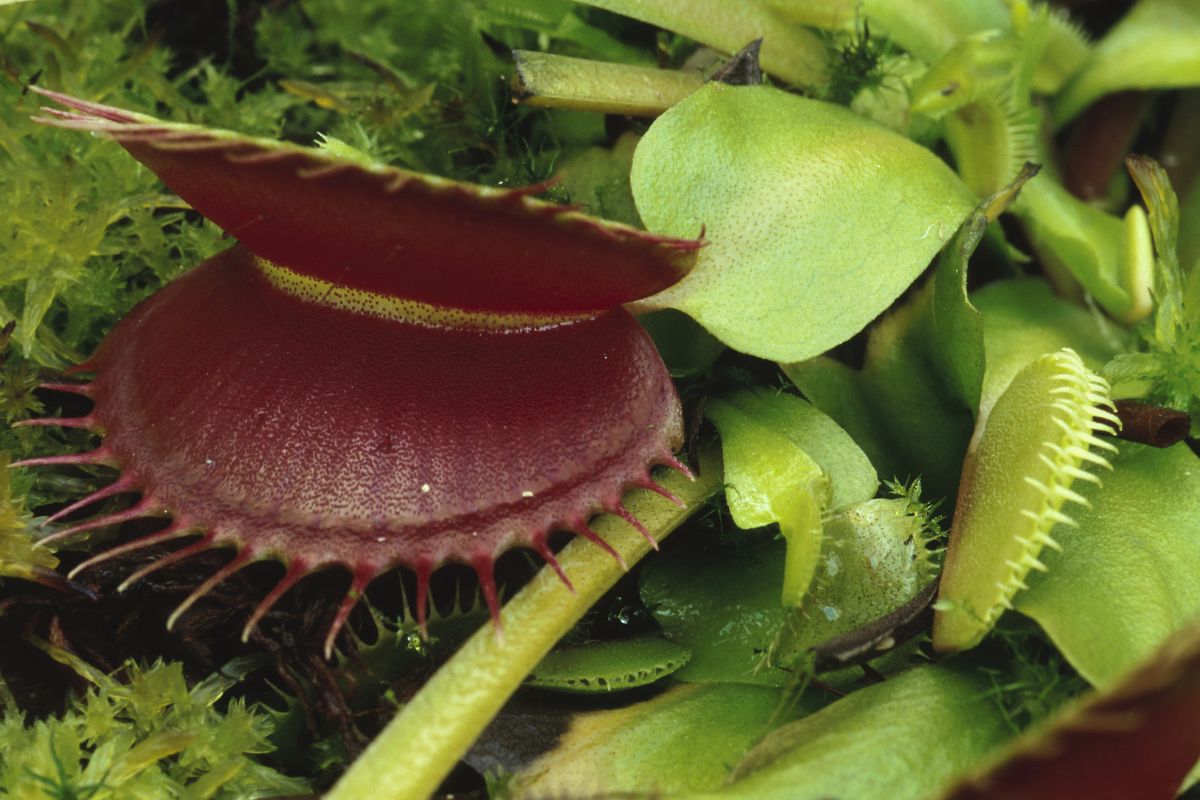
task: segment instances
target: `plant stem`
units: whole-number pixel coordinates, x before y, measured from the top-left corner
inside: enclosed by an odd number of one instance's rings
[[[367,796],[376,800],[420,800],[431,795],[519,685],[552,647],[624,573],[617,561],[591,542],[577,537],[558,554],[559,563],[574,585],[572,593],[549,567],[543,568],[501,611],[502,632],[490,623],[479,630],[401,710],[331,790],[324,800],[358,800]],[[699,507],[721,484],[720,462],[715,456],[702,460],[703,473],[692,483],[673,472],[659,482],[688,505],[684,510],[649,491],[638,490],[627,495],[626,505],[660,541]],[[619,518],[605,515],[592,526],[631,566],[650,551],[649,542]]]
[[[514,53],[516,65],[513,96],[527,105],[589,111],[635,116],[656,116],[702,86],[705,78],[697,71],[689,72],[581,59],[517,49]]]

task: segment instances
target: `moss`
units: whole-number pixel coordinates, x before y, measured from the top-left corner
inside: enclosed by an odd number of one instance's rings
[[[154,800],[167,797],[223,798],[256,798],[308,792],[307,785],[254,761],[252,756],[272,750],[268,740],[274,726],[269,716],[234,699],[217,709],[223,694],[237,682],[245,664],[232,663],[227,669],[189,687],[178,663],[157,663],[147,669],[128,663],[118,677],[103,674],[65,651],[39,643],[52,657],[66,664],[92,685],[62,716],[28,724],[10,709],[0,724],[0,795],[16,800],[54,798],[80,800]]]

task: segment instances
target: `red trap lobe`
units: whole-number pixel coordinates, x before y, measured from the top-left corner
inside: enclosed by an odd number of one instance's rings
[[[227,229],[253,218],[258,222],[233,232],[242,242],[176,280],[130,312],[81,369],[95,373],[91,383],[59,388],[88,395],[96,406],[84,421],[64,420],[103,432],[103,445],[94,453],[26,461],[31,464],[108,463],[123,470],[117,484],[63,511],[121,492],[140,492],[143,498],[131,512],[81,522],[62,536],[141,515],[169,514],[171,527],[92,557],[80,570],[121,552],[196,533],[201,539],[148,565],[125,583],[209,547],[233,547],[235,558],[187,597],[172,621],[224,579],[254,561],[273,557],[289,565],[282,580],[249,615],[247,633],[289,587],[314,570],[337,566],[352,572],[351,586],[330,630],[326,650],[369,582],[382,571],[404,565],[418,574],[418,621],[424,625],[429,574],[447,561],[472,566],[494,618],[499,604],[492,569],[497,555],[512,547],[530,547],[558,569],[546,542],[552,529],[572,530],[613,551],[586,526],[594,513],[613,512],[650,537],[619,501],[634,485],[660,490],[648,474],[652,464],[674,465],[682,431],[678,397],[652,342],[619,303],[657,291],[682,276],[695,243],[667,241],[529,199],[523,192],[502,192],[333,159],[323,153],[170,123],[52,94],[75,112],[57,112],[48,123],[107,132],[162,175],[170,186]]]

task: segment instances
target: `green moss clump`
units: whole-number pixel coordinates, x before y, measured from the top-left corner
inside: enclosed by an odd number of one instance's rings
[[[234,699],[217,708],[225,692],[238,681],[243,664],[236,663],[189,688],[178,663],[157,663],[147,669],[128,663],[121,679],[101,673],[65,651],[39,643],[55,659],[66,664],[93,685],[63,716],[29,724],[10,708],[0,723],[0,795],[15,800],[43,800],[48,797],[84,800],[158,800],[169,797],[204,798],[260,798],[307,793],[310,787],[252,759],[273,749],[268,740],[274,726],[270,716]]]

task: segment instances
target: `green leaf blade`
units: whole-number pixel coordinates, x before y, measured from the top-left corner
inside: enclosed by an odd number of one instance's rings
[[[1054,534],[1063,549],[1045,556],[1048,574],[1031,576],[1029,591],[1016,596],[1016,608],[1039,623],[1068,660],[1090,683],[1107,686],[1200,612],[1200,550],[1195,543],[1200,521],[1200,459],[1182,445],[1160,450],[1123,442],[1112,473],[1103,476],[1103,487],[1084,486],[1079,491],[1091,504],[1074,512],[1078,528],[1057,527]]]
[[[946,664],[919,668],[850,695],[823,710],[770,733],[734,770],[734,781],[721,791],[704,797],[767,800],[814,800],[831,797],[927,798],[954,774],[968,767],[1002,741],[1008,730],[997,707],[984,697],[987,687],[980,674],[968,668]]]
[[[651,230],[660,233],[686,231],[693,236],[704,227],[708,241],[693,272],[677,286],[650,299],[650,307],[673,307],[688,313],[733,349],[786,363],[811,358],[848,339],[889,306],[922,271],[975,205],[976,199],[947,166],[925,149],[840,107],[787,94],[770,88],[708,84],[659,118],[638,146],[631,181],[641,216]]]

